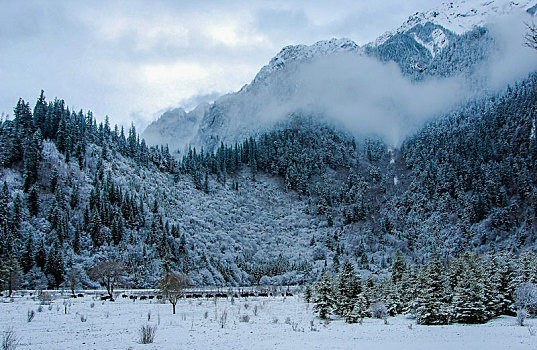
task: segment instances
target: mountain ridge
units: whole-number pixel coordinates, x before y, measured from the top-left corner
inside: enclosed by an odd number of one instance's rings
[[[222,96],[209,106],[205,106],[202,113],[199,109],[190,115],[196,119],[195,126],[187,129],[193,132],[197,127],[197,132],[189,139],[179,135],[164,136],[165,132],[160,130],[157,122],[151,123],[142,134],[149,144],[157,144],[168,143],[173,151],[183,152],[188,145],[213,149],[221,142],[234,142],[250,135],[255,135],[273,126],[272,118],[281,118],[280,114],[291,114],[295,110],[282,110],[285,103],[297,90],[293,75],[305,65],[321,58],[342,55],[353,57],[372,56],[383,62],[397,62],[404,74],[415,80],[421,80],[425,77],[442,76],[438,62],[434,63],[435,70],[428,71],[428,66],[446,49],[461,37],[462,33],[474,30],[476,25],[483,25],[489,19],[531,9],[532,1],[525,1],[518,3],[503,0],[486,2],[474,1],[464,1],[460,3],[444,3],[437,9],[417,13],[395,30],[386,32],[376,40],[361,47],[349,39],[339,39],[323,40],[310,45],[297,45],[284,47],[257,73],[253,80],[238,91]],[[473,55],[476,61],[472,62],[451,62],[459,66],[451,72],[466,69],[491,55],[486,53]],[[259,114],[270,114],[270,110],[262,112],[268,108],[280,110],[267,120]],[[184,118],[178,116],[176,123],[178,127],[184,124]],[[495,44],[489,40],[488,46]]]

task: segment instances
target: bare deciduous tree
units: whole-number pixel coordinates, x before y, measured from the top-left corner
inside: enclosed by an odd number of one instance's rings
[[[100,282],[104,286],[106,287],[109,296],[113,301],[113,294],[115,286],[124,282],[125,270],[124,264],[122,262],[114,260],[110,260],[99,264],[95,266],[88,271],[88,276],[92,279]]]
[[[176,311],[176,305],[179,299],[183,296],[184,290],[189,284],[189,280],[187,275],[175,273],[170,273],[162,277],[159,282],[159,288],[164,297],[168,299],[172,305],[173,309],[173,315]]]

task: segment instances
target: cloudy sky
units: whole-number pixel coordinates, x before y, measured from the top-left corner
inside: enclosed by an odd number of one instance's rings
[[[44,89],[48,100],[58,96],[77,109],[92,110],[99,120],[108,114],[112,122],[127,125],[133,120],[140,130],[166,107],[182,105],[190,108],[200,101],[209,100],[220,94],[237,90],[252,80],[258,70],[284,46],[292,44],[309,44],[334,37],[347,37],[361,44],[371,41],[384,32],[397,27],[413,13],[435,7],[441,0],[377,1],[366,0],[330,1],[171,1],[160,0],[154,1],[28,1],[0,0],[0,112],[10,114],[18,98],[22,97],[33,105],[40,89]]]

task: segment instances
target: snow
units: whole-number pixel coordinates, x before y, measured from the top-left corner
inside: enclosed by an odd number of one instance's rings
[[[44,304],[42,311],[38,313],[39,301],[27,296],[15,297],[11,303],[6,297],[0,304],[0,332],[12,327],[20,342],[18,349],[242,349],[250,348],[261,349],[396,349],[503,349],[536,349],[537,338],[529,332],[531,326],[537,326],[537,320],[530,319],[526,327],[517,326],[515,317],[505,317],[480,325],[418,326],[413,319],[403,316],[388,319],[388,325],[377,319],[365,319],[363,324],[346,324],[340,319],[325,323],[312,314],[312,305],[304,302],[300,296],[288,297],[263,297],[237,298],[233,304],[227,299],[181,299],[177,305],[177,313],[173,316],[171,305],[149,300],[135,301],[119,298],[114,302],[101,302],[97,296],[87,295],[83,298],[70,299],[57,296],[50,306]],[[140,327],[147,324],[158,326],[154,344],[144,345],[137,342]],[[27,323],[28,310],[35,310],[35,318]],[[227,312],[227,318],[223,329],[220,322],[223,312]],[[250,316],[249,322],[240,322],[242,315]],[[81,322],[81,314],[88,318],[86,322]],[[67,315],[63,304],[68,303]],[[257,316],[253,313],[257,307]]]
[[[530,140],[536,138],[536,121],[534,118],[532,125],[532,127],[530,135]]]
[[[359,47],[355,42],[346,38],[335,39],[319,41],[310,46],[304,45],[293,45],[284,47],[269,63],[261,69],[252,83],[253,85],[257,81],[262,80],[275,71],[279,70],[288,63],[292,61],[301,62],[310,60],[319,57],[328,55],[339,52],[359,52]]]
[[[513,13],[526,11],[535,5],[535,1],[527,0],[516,1],[506,0],[463,0],[461,1],[447,1],[443,3],[438,7],[424,12],[417,12],[413,15],[401,26],[395,30],[386,32],[375,41],[374,45],[380,45],[396,33],[402,33],[406,32],[419,24],[423,24],[430,22],[437,24],[455,33],[460,34],[471,30],[476,26],[483,26],[492,19]]]

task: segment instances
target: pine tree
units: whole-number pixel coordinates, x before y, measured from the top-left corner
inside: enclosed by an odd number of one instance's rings
[[[368,315],[369,303],[367,299],[366,295],[364,292],[360,292],[357,296],[354,302],[353,308],[346,320],[349,323],[355,323],[359,320],[357,319],[362,319]]]
[[[336,308],[335,312],[347,319],[354,307],[355,300],[360,291],[360,285],[352,263],[347,258],[341,267],[341,270],[336,281]]]
[[[401,251],[399,249],[395,252],[394,256],[390,271],[391,273],[391,279],[394,284],[398,284],[401,280],[403,275],[407,272],[407,267],[405,259]]]
[[[327,319],[334,307],[335,301],[333,296],[332,283],[331,279],[326,270],[322,276],[321,280],[316,283],[315,288],[315,294],[313,300],[314,304],[313,310],[318,313],[321,319]]]
[[[45,272],[49,281],[49,286],[53,288],[57,288],[64,280],[64,266],[62,250],[59,241],[55,240],[48,254],[45,268]]]
[[[40,96],[37,101],[33,111],[34,125],[39,129],[43,129],[45,124],[47,108],[47,104],[45,100],[44,92],[45,91],[41,90]]]
[[[451,320],[451,315],[449,306],[446,302],[444,273],[444,269],[438,256],[435,252],[432,259],[426,267],[422,277],[421,288],[421,294],[418,300],[417,317],[417,323],[425,325],[436,325],[449,324]]]
[[[30,233],[29,232],[26,242],[23,253],[22,252],[21,263],[23,271],[26,275],[30,270],[34,265],[34,248],[32,234]]]
[[[36,251],[35,256],[35,262],[36,266],[42,269],[44,269],[46,264],[47,258],[47,257],[43,240],[38,240],[37,247],[35,247]]]
[[[38,175],[37,171],[39,162],[39,157],[41,145],[41,136],[38,130],[32,137],[27,139],[24,151],[24,189],[26,193],[32,186],[32,185],[36,183]]]
[[[0,192],[0,230],[5,229],[7,229],[7,227],[9,220],[9,214],[8,205],[10,201],[10,197],[8,187],[6,182],[4,181],[2,188]]]
[[[34,131],[34,126],[32,114],[29,104],[24,102],[25,101],[19,98],[17,105],[14,109],[14,120],[17,125],[21,127],[25,135],[31,135]]]
[[[312,298],[312,288],[310,284],[308,284],[305,286],[304,295],[304,299],[307,303],[311,303],[310,302]]]
[[[33,186],[28,196],[28,209],[30,213],[34,217],[38,215],[39,209],[39,198],[36,187],[34,186]]]
[[[488,318],[486,309],[485,286],[483,279],[484,274],[480,265],[478,258],[475,254],[465,253],[461,259],[462,272],[457,277],[457,284],[455,287],[452,303],[453,307],[453,316],[456,321],[460,323],[466,323],[473,324],[486,322]]]

